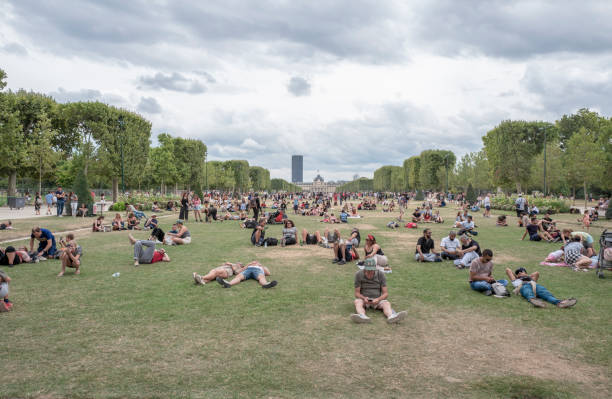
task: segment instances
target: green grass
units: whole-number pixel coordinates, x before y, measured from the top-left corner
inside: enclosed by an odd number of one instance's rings
[[[573,309],[534,309],[521,298],[500,299],[485,297],[468,289],[466,270],[456,270],[449,262],[422,265],[413,261],[414,245],[422,230],[386,230],[389,214],[366,212],[363,220],[349,222],[362,227],[362,237],[373,232],[389,257],[394,272],[388,276],[390,299],[395,310],[408,310],[409,316],[401,325],[387,325],[381,314],[372,313],[372,325],[351,324],[354,265],[331,265],[331,251],[319,247],[255,248],[249,244],[250,231],[239,229],[237,221],[209,224],[189,223],[194,242],[190,246],[168,248],[172,262],[134,268],[126,232],[83,234],[78,239],[85,251],[82,274],[57,278],[58,260],[5,269],[12,278],[11,295],[16,310],[0,316],[3,339],[3,374],[0,397],[100,398],[239,397],[332,397],[587,398],[608,397],[612,368],[611,278],[600,280],[591,273],[575,273],[568,269],[537,265],[557,244],[521,242],[522,230],[516,227],[496,228],[493,220],[476,217],[481,247],[494,249],[495,277],[502,278],[504,267],[526,266],[530,271],[540,270],[542,283],[560,298],[575,296],[580,300]],[[265,291],[250,281],[227,290],[215,283],[194,287],[191,272],[205,272],[226,260],[246,262],[257,258],[270,269],[279,286]],[[315,218],[295,216],[298,229],[325,229]],[[19,230],[29,231],[29,224],[69,223],[66,218],[19,221]],[[450,228],[450,222],[432,227],[437,245]],[[281,226],[270,226],[266,235],[280,237]],[[449,221],[454,218],[452,209],[442,211]],[[563,214],[558,218],[571,223],[576,218]],[[166,230],[172,218],[164,218],[161,223]],[[66,229],[68,225],[50,224],[54,229]],[[340,226],[345,233],[351,226]]]

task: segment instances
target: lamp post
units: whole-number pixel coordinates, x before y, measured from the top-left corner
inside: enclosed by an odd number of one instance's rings
[[[539,130],[543,131],[544,137],[543,161],[544,161],[543,169],[544,183],[543,193],[545,198],[547,194],[547,147],[547,143],[546,126],[543,127]]]
[[[448,158],[449,154],[446,154],[444,158],[446,174],[446,181],[445,196],[449,195],[448,194]]]
[[[125,123],[122,115],[120,115],[118,121],[121,133],[120,141],[120,145],[121,167],[121,175],[122,189],[122,193],[125,194],[124,175],[124,164],[123,143],[123,139],[124,135]]]
[[[208,194],[209,189],[208,184],[207,164],[207,150],[205,153],[205,182],[207,194]]]

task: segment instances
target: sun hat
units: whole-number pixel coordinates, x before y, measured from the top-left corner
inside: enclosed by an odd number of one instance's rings
[[[376,260],[373,258],[366,258],[364,262],[364,270],[371,271],[377,270],[376,269]]]

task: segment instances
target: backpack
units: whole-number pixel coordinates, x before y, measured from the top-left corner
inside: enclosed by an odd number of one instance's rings
[[[248,220],[244,222],[244,224],[245,228],[252,229],[256,227],[257,226],[257,222],[254,220]]]
[[[266,246],[276,246],[278,244],[278,240],[275,238],[269,237],[264,240],[264,243],[268,245]]]
[[[493,294],[497,297],[509,297],[511,293],[507,290],[505,286],[498,282],[491,284],[491,288],[493,292]]]

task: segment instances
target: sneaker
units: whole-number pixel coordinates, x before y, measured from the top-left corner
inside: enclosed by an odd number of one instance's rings
[[[39,256],[38,255],[37,260],[42,261],[46,261],[47,259],[48,258],[41,256]]]
[[[285,247],[286,243],[285,237],[284,239],[283,237],[280,241],[280,245],[281,247]]]
[[[225,288],[229,288],[232,286],[229,283],[220,277],[218,277],[217,276],[216,281]]]
[[[332,262],[333,263],[337,263],[341,260],[339,258],[335,258]]]
[[[544,308],[546,307],[546,303],[540,299],[536,298],[532,298],[528,301],[535,307],[540,308]]]
[[[344,260],[340,260],[336,263],[339,265],[343,265],[346,264],[346,261]]]
[[[482,293],[486,296],[490,296],[494,294],[493,293],[492,290],[487,290]]]
[[[360,324],[367,323],[371,323],[371,319],[364,314],[352,314],[350,317],[353,322]]]
[[[197,285],[204,285],[205,283],[202,279],[202,277],[198,274],[194,272],[193,274],[194,282]]]
[[[278,284],[276,280],[275,280],[273,281],[272,281],[267,284],[262,286],[262,288],[272,288],[276,286]]]
[[[387,319],[387,323],[392,324],[392,323],[396,323],[404,319],[407,315],[407,311],[400,311],[402,312],[394,313],[390,316]]]
[[[557,304],[557,307],[562,308],[568,308],[573,306],[577,303],[577,299],[573,298],[571,298],[563,300]]]

